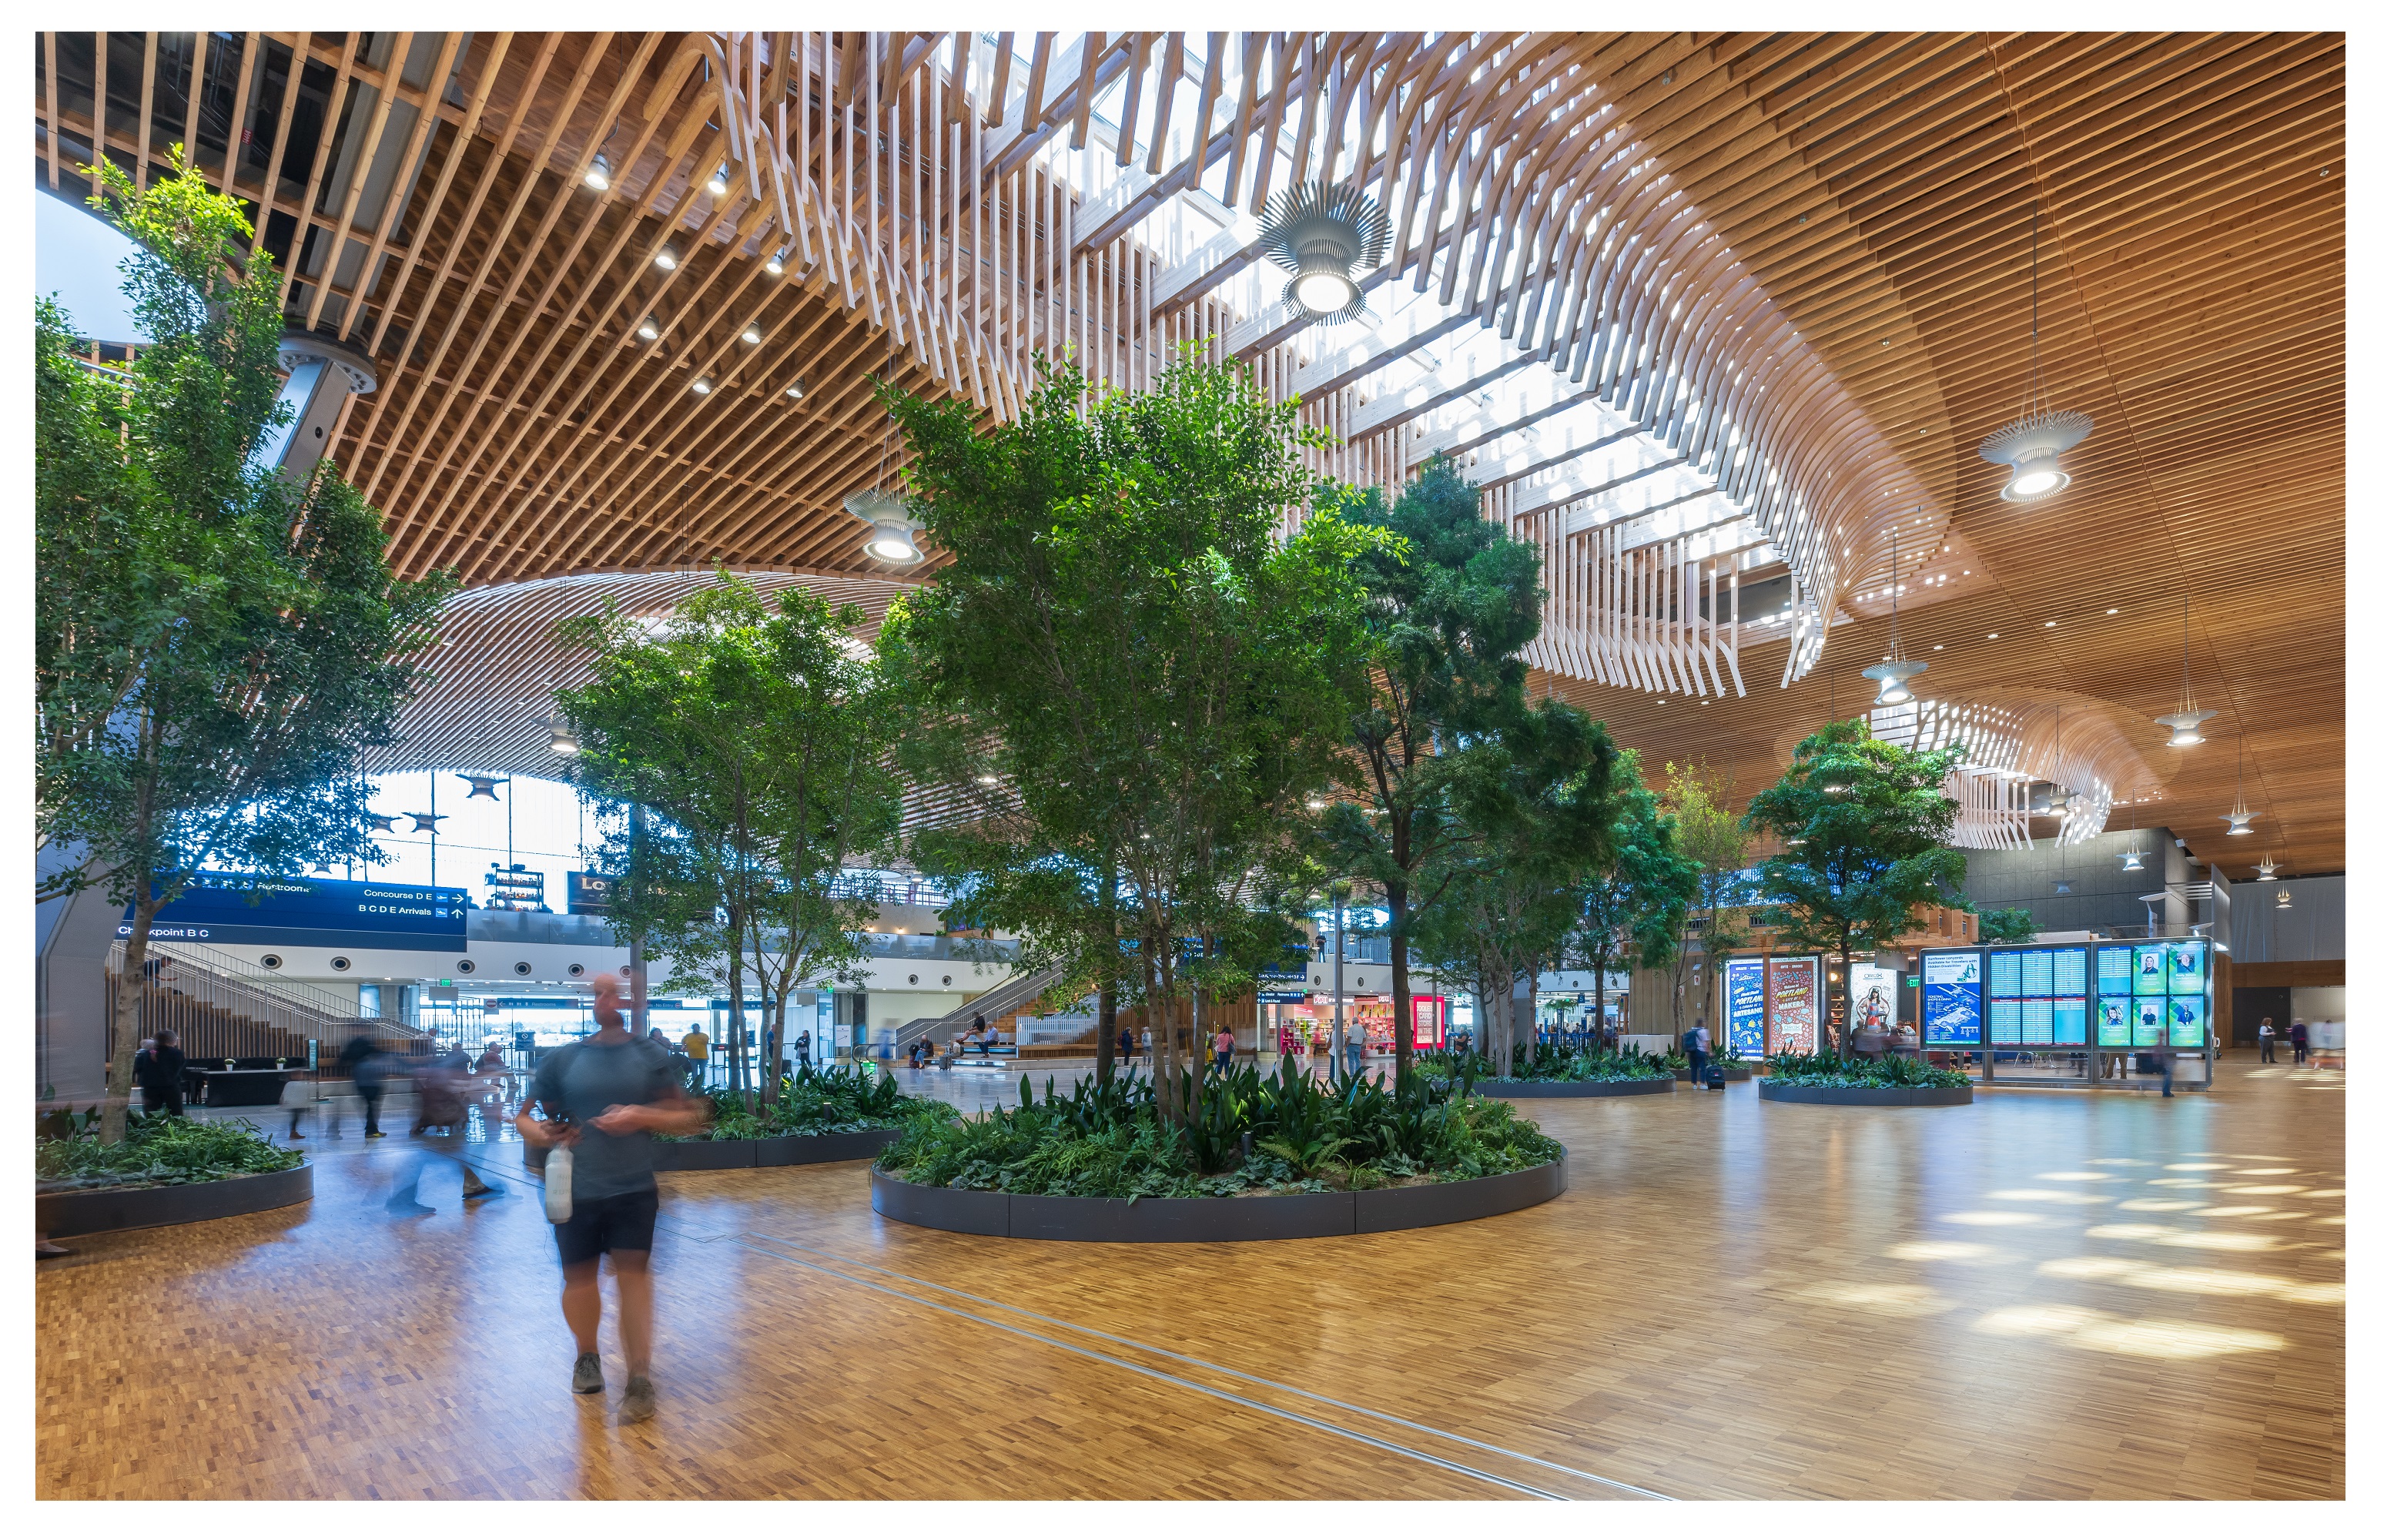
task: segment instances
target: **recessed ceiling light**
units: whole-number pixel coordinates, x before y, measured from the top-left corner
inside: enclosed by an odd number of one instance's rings
[[[2117,615],[2120,611],[2116,607],[2106,609],[2106,615]]]
[[[1987,633],[1987,640],[1999,640],[1999,633]]]
[[[1943,651],[1943,644],[1934,644],[1933,650]]]
[[[1971,575],[1970,569],[1963,569],[1963,575],[1966,576]]]
[[[2055,627],[2057,622],[2050,619],[2043,623],[2046,628],[2052,628]]]

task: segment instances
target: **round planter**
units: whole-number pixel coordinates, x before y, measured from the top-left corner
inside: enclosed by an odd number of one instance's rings
[[[276,1209],[308,1201],[313,1197],[314,1167],[309,1163],[281,1172],[230,1177],[207,1182],[143,1187],[99,1188],[36,1194],[36,1227],[53,1238],[219,1219]]]
[[[1594,1082],[1548,1082],[1509,1080],[1476,1080],[1471,1087],[1476,1093],[1509,1099],[1562,1098],[1635,1096],[1670,1093],[1678,1082],[1669,1077],[1637,1080]]]
[[[1766,1101],[1848,1106],[1890,1107],[1927,1107],[1968,1105],[1973,1101],[1972,1087],[1849,1087],[1783,1085],[1767,1079],[1759,1087],[1759,1098]]]
[[[660,1172],[736,1169],[821,1163],[872,1159],[900,1136],[899,1127],[812,1136],[790,1135],[760,1139],[659,1141],[653,1145],[654,1169]]]
[[[1745,1082],[1752,1078],[1752,1072],[1748,1065],[1743,1064],[1725,1067],[1724,1074],[1726,1083]],[[1688,1070],[1674,1071],[1674,1081],[1684,1083],[1691,1079]]]
[[[1363,1191],[1222,1198],[1121,1199],[1021,1195],[920,1186],[873,1169],[872,1207],[878,1213],[903,1223],[965,1234],[1053,1241],[1161,1243],[1308,1239],[1420,1228],[1490,1217],[1546,1202],[1567,1190],[1566,1161],[1558,1161],[1517,1173],[1467,1181]]]

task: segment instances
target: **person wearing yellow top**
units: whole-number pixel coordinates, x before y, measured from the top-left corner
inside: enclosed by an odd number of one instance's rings
[[[689,1031],[682,1039],[682,1050],[690,1061],[699,1064],[706,1062],[708,1056],[709,1039],[700,1027]]]

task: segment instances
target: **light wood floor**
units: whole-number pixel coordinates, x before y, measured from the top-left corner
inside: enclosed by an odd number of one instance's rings
[[[1539,1104],[1534,1114],[1572,1149],[1572,1191],[1550,1205],[1488,1222],[1399,1235],[1236,1247],[1076,1247],[954,1236],[886,1223],[869,1212],[863,1165],[665,1177],[657,1421],[615,1427],[622,1368],[608,1319],[605,1403],[568,1394],[571,1347],[554,1302],[559,1275],[533,1187],[466,1215],[451,1166],[424,1186],[435,1217],[391,1222],[379,1205],[407,1149],[321,1142],[316,1201],[275,1215],[80,1240],[77,1257],[39,1265],[36,1481],[44,1497],[2340,1497],[2345,1495],[2342,1076],[2260,1066],[2230,1058],[2208,1098],[1998,1091],[1967,1109],[1884,1112],[1759,1104],[1754,1091]]]

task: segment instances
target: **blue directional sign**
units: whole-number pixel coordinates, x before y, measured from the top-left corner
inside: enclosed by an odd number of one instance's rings
[[[466,897],[463,889],[307,878],[293,879],[244,874],[210,873],[157,913],[151,932],[152,939],[212,945],[343,947],[410,950],[461,951],[466,942]],[[130,935],[130,906],[118,927],[120,938]]]

